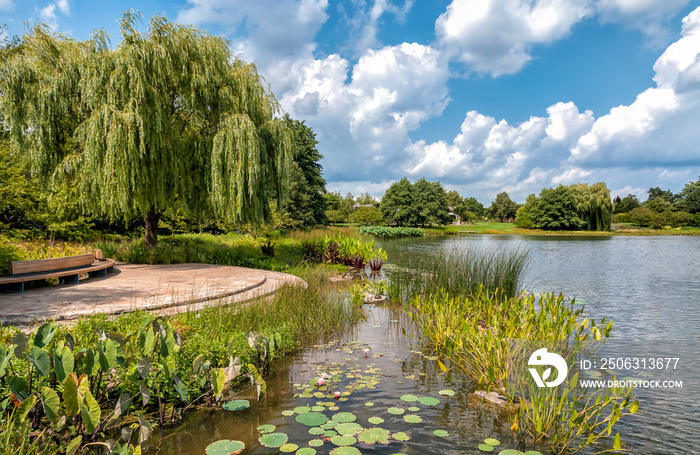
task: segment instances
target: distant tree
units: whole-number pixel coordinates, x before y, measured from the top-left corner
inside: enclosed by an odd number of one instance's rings
[[[345,215],[347,218],[353,211],[353,207],[356,202],[355,198],[352,194],[348,192],[345,197],[341,200],[340,209]]]
[[[556,230],[581,230],[587,223],[579,217],[579,210],[574,189],[570,186],[559,185],[557,188],[546,188],[541,191],[535,217],[537,226],[543,229]]]
[[[537,227],[536,223],[539,206],[539,200],[535,194],[532,194],[527,197],[526,203],[517,210],[514,224],[518,227],[529,229]]]
[[[655,199],[660,198],[669,202],[672,203],[675,201],[675,196],[670,190],[661,190],[659,186],[655,187],[656,188],[651,188],[647,191],[648,195],[647,202]]]
[[[693,214],[700,213],[700,176],[697,181],[686,184],[683,190],[679,194],[679,199],[677,202],[678,207],[684,211]]]
[[[498,194],[487,211],[488,216],[499,221],[505,221],[516,216],[518,204],[511,200],[506,191]]]
[[[475,214],[479,217],[483,217],[485,210],[484,205],[480,203],[477,199],[473,197],[464,198],[463,202],[463,206],[469,211],[473,212]]]
[[[665,224],[663,216],[646,207],[639,207],[632,210],[628,213],[629,221],[636,225],[644,227],[649,227],[653,229],[657,229],[662,227]]]
[[[462,197],[460,195],[456,190],[451,190],[446,193],[446,201],[448,206],[456,209],[461,206],[463,205],[464,201]]]
[[[382,213],[377,207],[371,206],[373,207],[360,207],[352,214],[350,218],[352,222],[362,225],[380,225],[384,222]]]
[[[348,217],[342,211],[338,210],[327,210],[326,212],[326,216],[329,222],[329,223],[333,224],[346,222],[348,221]]]
[[[617,202],[613,204],[613,213],[627,213],[633,209],[638,207],[641,205],[636,195],[632,194],[629,194],[620,200],[619,195],[616,199]]]
[[[46,181],[55,178],[70,182],[88,209],[116,220],[144,216],[146,246],[153,249],[156,245],[159,217],[175,205],[194,215],[210,212],[224,220],[258,223],[271,217],[269,201],[275,197],[281,206],[286,196],[291,146],[290,134],[278,115],[280,106],[253,66],[231,56],[229,43],[192,27],[175,24],[155,15],[145,34],[136,28],[140,17],[129,10],[121,20],[122,42],[115,48],[109,48],[106,32],[96,31],[90,40],[80,42],[52,32],[44,25],[37,25],[24,37],[21,51],[0,63],[0,109],[8,120],[14,144],[31,154],[34,171]]]
[[[674,205],[666,199],[660,197],[650,200],[646,201],[644,205],[646,207],[657,213],[661,213],[668,212],[672,211],[674,209]]]
[[[327,192],[322,196],[324,196],[326,208],[328,210],[339,210],[342,201],[342,197],[339,192]]]
[[[385,222],[401,226],[414,225],[418,222],[418,213],[414,204],[415,200],[412,185],[408,179],[406,177],[391,185],[384,195],[382,199],[379,207],[383,215]]]
[[[324,196],[326,192],[326,182],[322,175],[322,168],[320,161],[323,157],[316,148],[317,143],[315,135],[311,128],[305,125],[303,121],[293,120],[287,113],[284,118],[284,123],[292,134],[293,158],[299,169],[300,173],[290,173],[290,191],[295,175],[303,176],[305,183],[303,187],[296,185],[296,191],[305,193],[307,197],[303,198],[307,207],[297,208],[290,206],[296,201],[301,201],[298,195],[293,201],[291,194],[285,205],[285,211],[289,213],[293,220],[301,226],[322,225],[327,224],[326,213],[326,200]],[[304,213],[304,220],[295,218],[295,214]],[[311,209],[311,217],[306,216],[306,211]]]
[[[450,224],[455,219],[449,213],[446,197],[444,189],[440,183],[427,181],[425,178],[421,178],[413,184],[412,190],[413,194],[413,203],[418,215],[416,223],[432,226],[433,224],[442,225]]]
[[[360,196],[356,198],[355,203],[361,205],[366,205],[375,204],[377,203],[376,199],[371,196],[368,192],[364,192]]]
[[[610,193],[606,186],[602,181],[593,185],[581,184],[571,185],[576,202],[579,218],[585,222],[584,230],[595,231],[607,231],[611,229],[612,214],[613,208]]]

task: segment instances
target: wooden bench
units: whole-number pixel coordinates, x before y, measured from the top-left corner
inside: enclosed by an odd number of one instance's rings
[[[80,273],[86,273],[91,277],[105,276],[107,272],[112,272],[115,261],[111,259],[103,259],[100,249],[94,253],[74,256],[22,261],[10,261],[9,266],[10,277],[0,277],[0,290],[7,292],[24,292],[24,283],[52,278],[58,278],[60,283],[78,284]]]

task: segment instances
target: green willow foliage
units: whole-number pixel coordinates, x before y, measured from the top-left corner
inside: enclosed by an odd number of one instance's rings
[[[290,134],[279,116],[279,104],[253,65],[231,56],[228,42],[191,27],[174,24],[159,16],[152,17],[146,34],[137,29],[141,17],[129,10],[121,21],[122,43],[110,50],[106,33],[98,29],[90,40],[80,41],[50,31],[45,25],[38,25],[23,37],[22,51],[0,64],[0,109],[5,114],[15,149],[30,154],[36,172],[50,182],[55,178],[67,178],[82,192],[85,208],[115,219],[145,215],[153,221],[173,206],[195,215],[213,214],[229,221],[259,221],[270,217],[269,200],[275,198],[282,204],[286,195],[291,145]]]

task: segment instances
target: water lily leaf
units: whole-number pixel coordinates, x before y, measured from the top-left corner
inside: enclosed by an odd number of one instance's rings
[[[296,455],[314,455],[316,454],[316,450],[312,448],[301,448],[297,450]]]
[[[295,419],[297,422],[311,427],[317,427],[324,424],[328,421],[328,417],[322,413],[316,412],[308,412],[297,415]]]
[[[297,444],[290,443],[286,443],[279,447],[280,452],[289,453],[296,451],[298,448]]]
[[[496,439],[490,438],[488,438],[484,440],[485,443],[492,446],[496,446],[500,445],[500,441]]]
[[[265,424],[257,427],[257,429],[260,433],[264,434],[273,432],[276,428],[276,426],[271,424]]]
[[[404,421],[408,423],[420,423],[423,421],[421,417],[417,415],[411,415],[405,415],[404,417]]]
[[[307,406],[298,406],[293,409],[293,412],[299,414],[307,413],[311,411],[311,408]]]
[[[416,395],[408,394],[400,397],[401,400],[407,402],[414,402],[418,400],[418,398]]]
[[[438,392],[440,395],[449,396],[454,396],[455,394],[454,390],[449,389],[445,389]]]
[[[404,442],[410,440],[410,439],[409,435],[404,432],[396,432],[398,433],[394,433],[390,436],[394,439],[398,441]]]
[[[240,441],[225,440],[221,440],[213,443],[206,447],[206,455],[235,455],[241,453],[245,447],[244,443]]]
[[[486,444],[479,444],[477,448],[482,451],[487,452],[492,452],[494,451],[494,447],[490,445]]]
[[[372,402],[366,402],[365,405],[366,407],[370,407],[374,406],[374,403]]]
[[[383,423],[384,421],[384,419],[380,417],[370,417],[368,420],[368,422],[374,425],[378,425]]]
[[[394,407],[392,407],[388,409],[387,412],[394,415],[400,415],[404,414],[405,410],[402,408]]]
[[[321,428],[325,430],[331,429],[335,428],[338,424],[339,423],[333,420],[328,420],[325,424],[321,425]]]
[[[324,434],[324,430],[325,431],[322,427],[313,427],[308,430],[309,434],[315,435],[319,435]]]
[[[344,435],[353,435],[357,434],[363,430],[362,426],[354,422],[346,423],[339,424],[335,427],[335,431],[339,434]]]
[[[370,428],[372,429],[367,429],[358,435],[358,440],[365,443],[370,444],[377,443],[384,444],[388,444],[389,435],[389,431],[381,428]]]
[[[269,433],[259,438],[259,441],[263,446],[271,448],[276,448],[280,447],[285,444],[288,440],[287,434],[283,433]]]
[[[511,449],[507,449],[498,453],[500,454],[498,455],[524,455],[523,452],[517,450]]]
[[[419,412],[420,410],[420,408],[418,407],[412,406],[408,408],[408,411],[411,412]]]
[[[330,452],[331,455],[359,455],[362,453],[357,448],[349,446],[345,446],[341,447],[338,447]]]
[[[335,444],[337,446],[347,446],[355,444],[357,441],[354,435],[336,435],[331,438],[331,443]]]
[[[292,410],[285,410],[284,412],[283,410],[281,414],[284,416],[290,416],[294,415],[294,411]]]
[[[324,437],[329,438],[331,438],[339,434],[336,431],[332,430],[326,430],[324,433]]]
[[[436,430],[432,433],[436,436],[441,437],[446,437],[450,434],[447,431],[443,430]]]
[[[323,445],[325,443],[320,439],[314,439],[309,441],[309,445],[312,447],[319,447]]]
[[[356,420],[356,416],[353,414],[349,412],[342,412],[340,413],[334,414],[332,418],[333,420],[339,423],[345,423],[352,422]]]
[[[421,403],[426,406],[432,406],[436,405],[440,403],[440,400],[436,398],[432,397],[422,397],[417,400]]]
[[[249,407],[251,403],[247,400],[232,400],[222,405],[222,408],[229,411],[237,411],[245,409]]]
[[[540,452],[538,451],[529,451],[525,452],[525,455],[544,455]]]
[[[323,406],[313,406],[311,409],[311,411],[317,412],[321,412],[325,410],[325,407]]]

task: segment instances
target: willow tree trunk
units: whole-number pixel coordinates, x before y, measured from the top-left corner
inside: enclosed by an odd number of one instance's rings
[[[159,214],[152,208],[144,217],[145,221],[145,245],[146,249],[155,249],[157,245]]]

